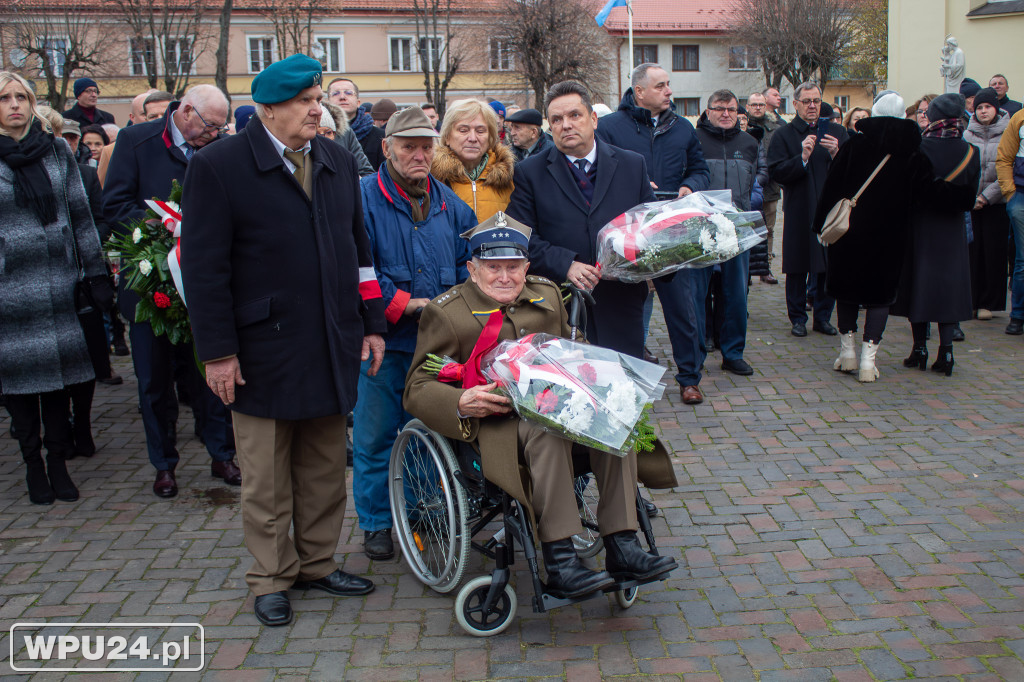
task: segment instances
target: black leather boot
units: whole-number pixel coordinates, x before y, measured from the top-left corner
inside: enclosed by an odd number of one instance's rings
[[[604,536],[604,543],[606,551],[606,568],[616,580],[644,580],[674,570],[677,566],[676,561],[670,557],[653,555],[645,551],[641,547],[635,531],[624,531]]]
[[[29,499],[33,504],[46,505],[54,504],[55,495],[47,476],[46,469],[40,453],[35,453],[33,456],[23,456],[27,469],[26,481],[29,493]]]
[[[580,562],[571,538],[542,543],[542,552],[548,577],[546,587],[548,593],[558,598],[576,598],[609,587],[615,582],[611,575],[605,571],[596,572],[589,569]]]
[[[65,460],[62,456],[55,454],[47,454],[47,472],[50,484],[57,499],[70,502],[79,500],[79,492],[72,480],[67,470]]]
[[[927,368],[928,356],[927,347],[924,345],[915,345],[912,350],[910,355],[903,362],[903,366],[909,368],[918,367],[922,372]]]
[[[938,349],[938,354],[935,363],[931,366],[932,371],[943,373],[947,376],[951,376],[953,371],[954,361],[952,350],[953,346],[944,346],[940,345]]]

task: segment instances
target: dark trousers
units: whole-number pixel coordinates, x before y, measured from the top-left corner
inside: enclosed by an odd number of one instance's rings
[[[1009,238],[1010,228],[1009,217],[1003,205],[994,205],[970,212],[974,240],[970,247],[970,256],[973,308],[994,311],[1002,311],[1006,309],[1008,275],[1006,267],[1009,250]]]
[[[201,436],[212,459],[216,461],[230,461],[235,455],[234,439],[228,410],[206,385],[196,365],[191,344],[172,345],[166,336],[155,336],[149,323],[131,323],[129,332],[132,346],[132,357],[139,388],[139,396],[150,461],[158,471],[173,470],[180,459],[176,447],[176,425],[178,414],[178,403],[174,388],[174,371],[176,364],[184,372],[191,397],[196,433]]]
[[[865,321],[863,341],[879,344],[882,338],[887,321],[890,306],[878,306],[876,307],[867,307],[865,311]],[[859,304],[840,301],[836,303],[839,332],[843,334],[857,331],[858,327]]]
[[[788,316],[792,324],[806,324],[808,318],[805,307],[808,296],[809,279],[813,280],[813,318],[815,323],[829,322],[836,301],[825,293],[825,273],[786,273],[786,299]]]
[[[14,437],[18,440],[23,457],[26,461],[39,457],[44,444],[48,454],[65,458],[73,456],[74,445],[70,418],[68,389],[38,394],[4,395],[4,404],[11,418]]]
[[[698,324],[701,329],[714,329],[724,360],[734,361],[743,359],[747,326],[747,293],[749,274],[749,250],[719,265],[720,271],[718,278],[712,275],[713,268],[706,268],[694,271],[698,282],[695,292],[699,302],[696,308],[699,319]],[[705,333],[701,338],[701,365],[706,357],[707,351],[705,339],[713,335]],[[706,302],[710,293],[713,298],[713,318],[709,320]],[[712,289],[711,284],[713,279],[717,280],[717,286]]]
[[[698,290],[704,291],[697,279],[704,279],[699,270],[682,269],[676,272],[673,278],[667,281],[663,278],[653,280],[663,311],[672,348],[673,359],[678,369],[676,379],[680,386],[698,385],[702,379],[701,367],[703,363],[704,330],[702,320],[703,316],[697,312]],[[700,298],[700,306],[703,307],[703,298]]]

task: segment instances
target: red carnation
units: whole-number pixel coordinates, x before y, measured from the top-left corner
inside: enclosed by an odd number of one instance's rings
[[[535,398],[537,410],[540,414],[547,414],[555,410],[558,404],[558,397],[549,389],[544,389],[541,393],[537,394]]]
[[[156,307],[161,309],[165,309],[170,307],[172,302],[169,296],[161,292],[156,292],[153,296],[154,303]]]
[[[586,383],[592,385],[597,381],[597,374],[595,369],[590,363],[584,363],[579,366],[579,374],[581,379]]]

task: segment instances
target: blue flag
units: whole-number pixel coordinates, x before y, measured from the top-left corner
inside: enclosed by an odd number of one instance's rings
[[[598,25],[603,27],[604,24],[613,8],[615,7],[628,5],[628,0],[609,0],[609,1],[596,16],[595,19]]]

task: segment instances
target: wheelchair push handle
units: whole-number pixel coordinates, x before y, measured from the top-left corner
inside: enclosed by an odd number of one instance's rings
[[[570,340],[576,340],[579,334],[579,329],[585,329],[587,323],[586,308],[586,303],[595,304],[593,296],[589,290],[578,287],[571,283],[567,283],[566,287],[569,293],[570,298],[568,315],[570,328]]]

